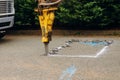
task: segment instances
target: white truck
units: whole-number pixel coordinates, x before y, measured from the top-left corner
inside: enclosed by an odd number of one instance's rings
[[[14,5],[14,0],[0,0],[0,38],[4,37],[5,36],[6,30],[7,29],[13,26],[14,22],[14,16],[15,12]]]

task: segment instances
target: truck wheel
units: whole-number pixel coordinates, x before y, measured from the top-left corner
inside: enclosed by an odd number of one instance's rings
[[[6,31],[0,31],[0,39],[1,39],[6,35]]]

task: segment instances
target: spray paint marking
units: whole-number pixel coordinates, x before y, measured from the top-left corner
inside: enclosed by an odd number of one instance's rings
[[[106,49],[108,46],[106,46],[102,49],[101,50],[101,51],[97,53],[96,57],[98,57],[103,54]]]
[[[49,54],[49,56],[54,57],[65,57],[78,58],[82,58],[80,57],[87,58],[97,58],[101,55],[104,54],[105,50],[109,47],[107,46],[103,47],[98,53],[95,54],[97,55],[53,55]]]
[[[59,79],[60,80],[66,80],[64,79],[68,80],[72,80],[72,76],[74,75],[76,71],[76,67],[73,65],[71,66],[64,71],[63,72],[63,73]]]

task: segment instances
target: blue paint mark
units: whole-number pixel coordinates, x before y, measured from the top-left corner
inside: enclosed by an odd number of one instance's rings
[[[108,43],[103,41],[99,42],[91,41],[92,42],[87,41],[89,42],[79,42],[82,44],[90,45],[91,46],[104,45],[108,45]]]
[[[71,66],[64,71],[63,72],[63,73],[59,80],[64,80],[65,76],[66,77],[68,78],[65,80],[73,80],[71,79],[73,75],[74,75],[76,71],[76,67],[73,65]]]

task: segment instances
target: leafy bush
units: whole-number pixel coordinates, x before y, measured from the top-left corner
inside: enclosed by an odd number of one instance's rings
[[[116,26],[120,25],[120,1],[118,0],[63,0],[60,6],[59,7],[58,11],[56,11],[56,15],[55,24],[56,27],[60,26],[71,26],[72,28],[76,27],[78,28],[84,26],[85,28],[89,28],[94,27],[99,28],[103,27],[101,28],[107,27],[107,28],[112,26]],[[34,11],[34,8],[37,7],[35,0],[15,0],[16,16],[15,21],[16,21],[15,23],[19,25],[33,25],[38,24],[38,20],[37,15]],[[67,28],[69,27],[65,27]]]

